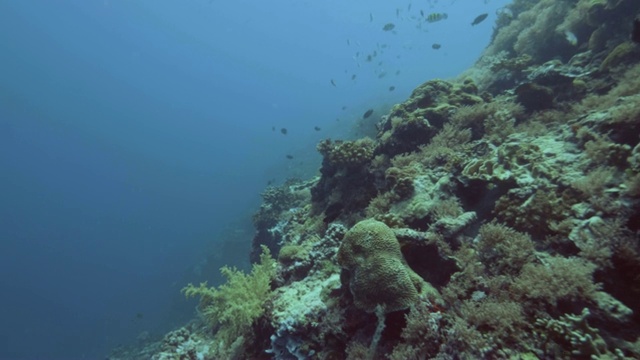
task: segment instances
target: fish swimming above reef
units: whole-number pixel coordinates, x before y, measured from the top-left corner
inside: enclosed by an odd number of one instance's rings
[[[488,17],[488,13],[485,13],[478,15],[473,21],[471,24],[473,26],[474,26],[481,23],[482,22]]]
[[[373,17],[372,13],[368,14],[370,15],[369,18],[370,18],[370,22],[373,22]]]
[[[437,43],[435,43],[431,45],[432,49],[437,50],[441,48],[441,44]]]
[[[382,29],[384,30],[382,31],[390,31],[394,29],[395,27],[396,26],[392,23],[388,23],[384,25]]]
[[[287,135],[288,131],[286,128],[281,128],[280,132],[284,135]]]
[[[319,131],[322,129],[320,127],[316,126],[314,128],[315,131]]]
[[[336,87],[337,86],[334,80],[332,79],[331,78],[330,82],[332,85],[332,86]]]
[[[631,37],[632,41],[637,42],[635,43],[640,43],[640,14],[635,17],[633,24],[632,33]]]
[[[576,34],[568,30],[567,30],[564,32],[565,38],[570,45],[575,46],[578,44],[578,40]]]
[[[426,18],[427,22],[432,23],[438,22],[439,21],[444,20],[448,18],[448,15],[445,13],[431,13],[426,16]]]
[[[287,159],[292,160],[294,157],[292,155],[288,154],[286,156]]]
[[[395,86],[390,86],[388,90],[391,92],[395,90]]]
[[[373,114],[374,110],[372,109],[370,109],[366,111],[363,115],[363,119],[365,119],[369,117]]]

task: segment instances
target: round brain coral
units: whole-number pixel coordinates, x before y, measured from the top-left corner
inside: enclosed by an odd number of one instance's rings
[[[350,273],[349,287],[357,307],[368,312],[374,312],[379,304],[384,307],[385,312],[389,312],[406,309],[418,300],[420,294],[428,284],[408,266],[401,252],[399,244],[392,230],[382,222],[371,219],[360,222],[353,226],[345,235],[338,253],[338,263]]]

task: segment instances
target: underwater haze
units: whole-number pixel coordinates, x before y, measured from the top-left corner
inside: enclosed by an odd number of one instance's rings
[[[0,0],[0,322],[0,359],[102,359],[114,346],[135,342],[139,333],[161,334],[193,317],[194,302],[185,301],[179,291],[186,283],[214,277],[212,273],[201,274],[194,268],[212,252],[220,251],[229,234],[236,234],[236,250],[218,254],[213,269],[226,264],[246,267],[253,230],[233,228],[255,211],[267,182],[279,184],[291,177],[310,177],[318,171],[320,158],[314,147],[320,139],[346,137],[371,131],[371,124],[363,123],[362,113],[373,108],[372,123],[426,79],[454,77],[474,63],[490,39],[496,10],[508,2],[493,0],[367,1],[119,0]],[[431,23],[424,21],[420,14],[448,14],[446,19]],[[484,22],[471,27],[471,22],[482,12],[490,15]],[[382,29],[391,22],[393,30]]]

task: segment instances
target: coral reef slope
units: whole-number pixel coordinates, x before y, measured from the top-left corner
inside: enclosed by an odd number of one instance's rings
[[[237,298],[260,300],[234,305],[235,317],[224,321],[198,320],[166,336],[161,342],[127,353],[128,358],[177,359],[466,359],[634,359],[640,355],[640,48],[630,40],[633,19],[640,11],[640,3],[634,0],[516,0],[500,13],[491,44],[473,67],[454,80],[431,80],[418,87],[406,101],[393,107],[377,124],[378,134],[374,139],[322,142],[317,146],[324,159],[318,177],[266,189],[262,206],[256,215],[255,259],[263,254],[251,275],[237,275],[223,290],[189,287],[187,293],[202,296],[201,307],[215,314],[225,302],[215,302],[206,294],[259,292]],[[262,275],[259,289],[251,286]],[[111,359],[124,358],[116,352]]]

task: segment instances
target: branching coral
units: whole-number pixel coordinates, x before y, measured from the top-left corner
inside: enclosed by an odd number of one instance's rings
[[[558,342],[567,349],[571,356],[577,356],[591,358],[614,358],[609,356],[606,343],[600,335],[597,329],[590,326],[587,321],[587,317],[591,314],[588,309],[584,308],[580,315],[565,314],[558,319],[537,319],[535,324],[541,327],[547,332],[541,334],[546,337],[550,337]]]
[[[494,274],[517,274],[523,266],[531,261],[533,257],[533,243],[529,236],[497,223],[490,223],[482,226],[479,231],[478,248],[478,252],[481,260],[488,265],[488,270]]]
[[[513,293],[517,296],[530,301],[546,303],[557,307],[558,301],[583,302],[593,298],[600,286],[593,282],[592,275],[595,269],[595,265],[578,258],[552,257],[546,261],[546,265],[530,263],[524,266],[521,273],[515,280],[512,286]]]

